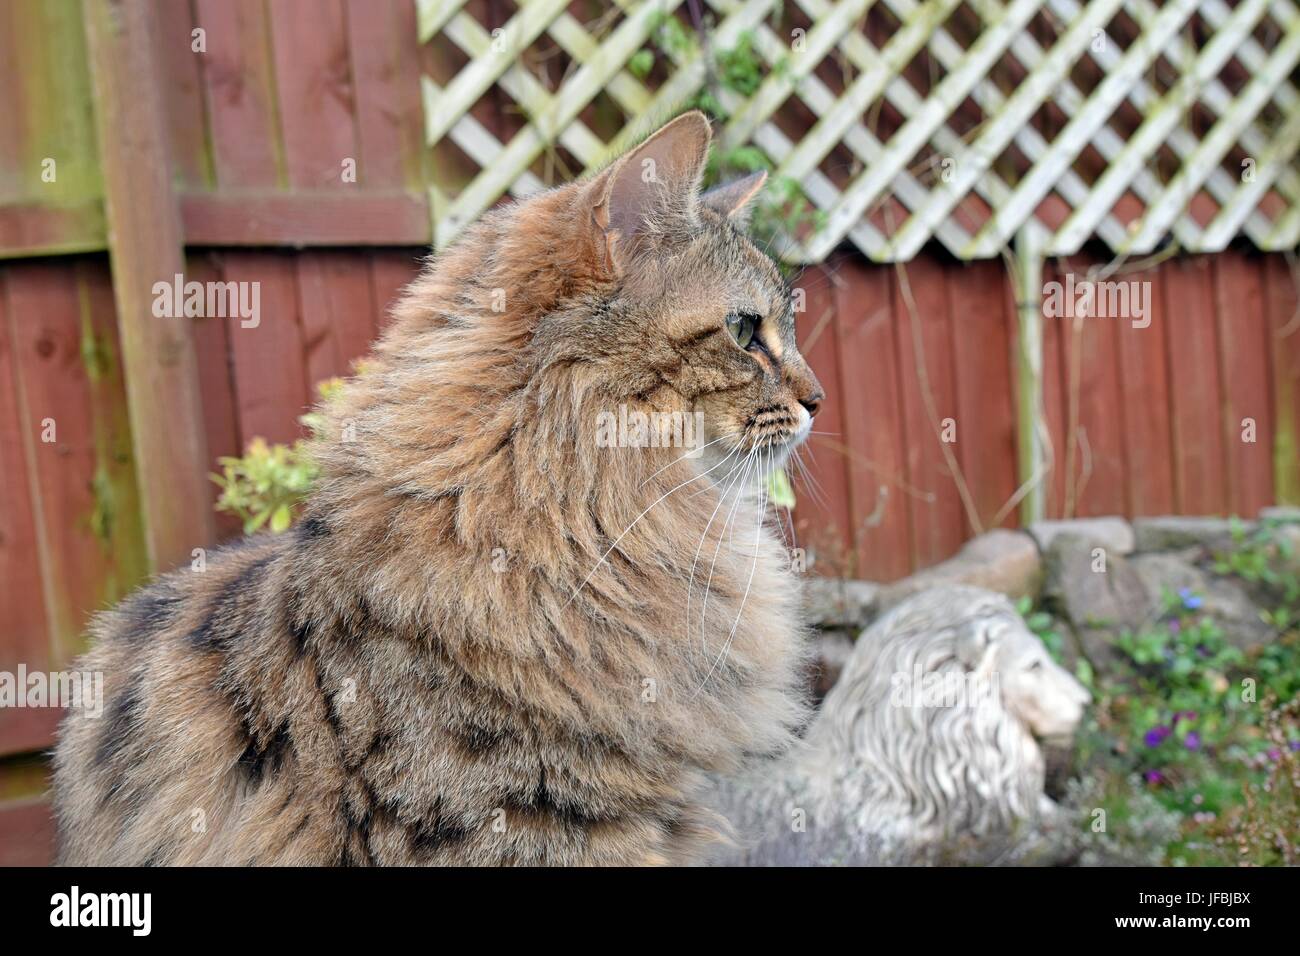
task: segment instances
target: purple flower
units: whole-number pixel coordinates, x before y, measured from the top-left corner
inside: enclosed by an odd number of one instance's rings
[[[1148,731],[1143,737],[1146,746],[1151,747],[1159,746],[1172,732],[1171,728],[1165,725],[1160,725]]]
[[[1179,590],[1179,596],[1185,609],[1190,611],[1200,609],[1204,602],[1202,597],[1193,593],[1190,588],[1184,587]]]
[[[1162,774],[1156,770],[1149,770],[1144,773],[1144,778],[1147,783],[1151,784],[1160,783],[1163,779]]]
[[[1300,751],[1300,740],[1293,740],[1288,743],[1288,746],[1291,751]]]
[[[1270,749],[1267,753],[1269,759],[1275,762],[1281,759],[1281,753],[1276,749]]]
[[[1200,735],[1195,731],[1190,731],[1184,739],[1185,746],[1189,750],[1195,751],[1200,749],[1201,741]]]
[[[1169,631],[1175,635],[1181,632],[1181,624],[1177,619],[1169,621]]]

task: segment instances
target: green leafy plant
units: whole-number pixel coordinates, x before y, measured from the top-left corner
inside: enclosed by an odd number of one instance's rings
[[[1280,626],[1272,642],[1246,652],[1228,642],[1222,628],[1208,615],[1201,595],[1186,589],[1164,595],[1158,620],[1137,632],[1121,634],[1115,644],[1119,659],[1094,689],[1097,700],[1079,738],[1079,764],[1115,826],[1135,803],[1134,787],[1177,817],[1180,826],[1164,850],[1168,862],[1201,865],[1278,863],[1300,844],[1300,823],[1294,811],[1300,774],[1296,768],[1300,731],[1293,713],[1285,717],[1270,701],[1295,700],[1300,691],[1300,633]],[[1282,552],[1271,542],[1243,534],[1216,561],[1216,571],[1268,585],[1268,591],[1281,601],[1289,591]]]
[[[796,502],[794,491],[788,476],[784,469],[776,469],[769,474],[767,482],[767,490],[769,501],[773,506],[794,509]]]
[[[222,489],[215,506],[218,511],[234,514],[241,519],[245,534],[251,534],[265,527],[278,534],[290,527],[300,505],[318,476],[319,470],[309,451],[307,442],[300,438],[291,445],[269,443],[257,436],[250,442],[243,456],[219,458],[222,473],[209,476]],[[342,386],[342,379],[335,378],[318,383],[317,390],[322,402],[330,401]],[[324,415],[314,409],[299,419],[312,435],[318,434],[323,426]]]
[[[730,49],[703,44],[683,22],[670,14],[660,14],[654,22],[652,42],[670,62],[676,63],[706,56],[706,74],[711,79],[684,105],[699,109],[716,121],[725,123],[731,116],[723,101],[727,93],[748,99],[758,91],[767,74],[767,66],[756,49],[752,33],[743,32]],[[704,180],[705,188],[764,169],[772,174],[755,206],[749,224],[749,232],[762,247],[770,248],[780,237],[798,237],[824,227],[827,215],[808,200],[799,182],[792,177],[775,175],[775,166],[763,151],[750,143],[727,148],[716,148],[710,157]],[[656,61],[656,54],[648,48],[638,51],[628,62],[629,71],[642,80],[650,76]],[[784,58],[771,68],[778,74],[789,68]],[[792,271],[783,264],[783,271]]]

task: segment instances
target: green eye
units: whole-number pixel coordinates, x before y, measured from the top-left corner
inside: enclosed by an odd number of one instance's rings
[[[756,329],[760,321],[760,317],[752,314],[742,313],[733,313],[727,316],[726,323],[728,331],[739,346],[747,349],[752,340]]]

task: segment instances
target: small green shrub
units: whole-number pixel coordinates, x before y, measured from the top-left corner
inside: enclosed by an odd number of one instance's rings
[[[292,523],[300,505],[318,476],[318,468],[311,456],[305,441],[300,438],[291,445],[269,444],[259,436],[251,440],[243,456],[219,458],[222,473],[209,475],[221,490],[215,509],[238,516],[247,535],[266,527],[277,533],[286,530]],[[335,378],[318,383],[317,391],[322,403],[331,400],[342,386],[342,379]],[[323,424],[323,414],[314,410],[299,418],[313,436],[318,434]]]

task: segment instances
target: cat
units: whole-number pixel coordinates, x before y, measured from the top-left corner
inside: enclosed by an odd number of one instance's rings
[[[807,435],[823,391],[796,347],[790,286],[742,231],[747,206],[764,182],[760,173],[700,195],[711,130],[702,113],[687,112],[596,175],[490,212],[429,264],[398,301],[391,324],[358,374],[322,410],[326,423],[313,448],[322,476],[289,532],[253,536],[209,556],[205,570],[167,573],[92,622],[93,647],[78,666],[105,675],[102,718],[72,712],[61,725],[53,787],[64,864],[380,865],[403,864],[631,865],[692,863],[728,829],[700,798],[709,777],[783,750],[804,717],[799,590],[781,541],[764,519],[764,479]],[[599,422],[636,413],[702,415],[705,434],[690,448],[597,442]]]

